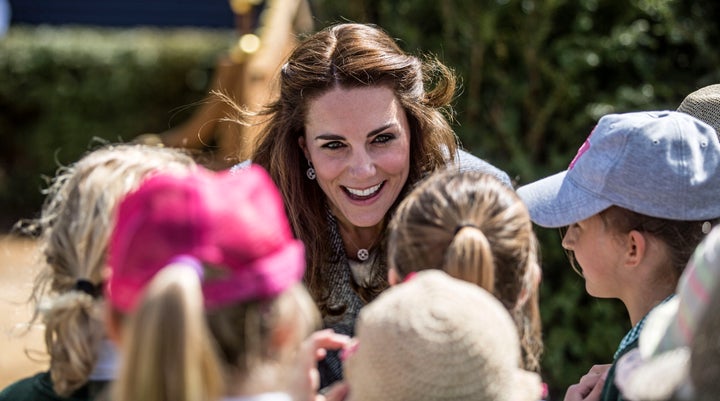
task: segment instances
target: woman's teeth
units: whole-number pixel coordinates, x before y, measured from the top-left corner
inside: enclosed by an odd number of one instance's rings
[[[351,194],[355,196],[364,197],[366,197],[372,195],[377,191],[378,191],[382,184],[382,183],[376,185],[366,189],[354,189],[346,186],[346,190]]]

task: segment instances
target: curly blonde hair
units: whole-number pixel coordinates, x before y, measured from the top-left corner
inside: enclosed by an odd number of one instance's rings
[[[139,145],[120,144],[104,146],[89,153],[72,165],[60,167],[45,193],[46,197],[39,219],[20,221],[16,226],[16,231],[39,236],[42,269],[36,278],[30,300],[35,306],[31,324],[41,319],[45,326],[45,343],[50,359],[50,373],[55,392],[62,396],[69,396],[87,382],[97,360],[100,343],[105,337],[102,289],[107,248],[115,208],[124,195],[135,189],[144,178],[158,170],[185,171],[196,166],[192,158],[179,150]]]

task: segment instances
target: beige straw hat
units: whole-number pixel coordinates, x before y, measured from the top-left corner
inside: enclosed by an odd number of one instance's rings
[[[516,328],[507,310],[494,296],[476,285],[455,279],[438,270],[426,270],[418,273],[408,281],[391,288],[382,294],[361,311],[357,325],[358,348],[345,359],[345,375],[350,388],[350,399],[363,401],[438,400],[537,401],[542,395],[539,375],[519,369],[520,347]]]
[[[677,111],[683,112],[689,114],[713,127],[720,137],[720,84],[712,84],[699,89],[687,95],[678,108]]]

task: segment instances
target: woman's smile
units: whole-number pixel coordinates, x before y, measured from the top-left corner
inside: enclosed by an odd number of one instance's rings
[[[363,200],[368,200],[372,198],[379,193],[384,183],[385,182],[381,182],[381,183],[365,189],[359,189],[347,187],[342,188],[347,192],[349,197],[354,200],[365,201]]]

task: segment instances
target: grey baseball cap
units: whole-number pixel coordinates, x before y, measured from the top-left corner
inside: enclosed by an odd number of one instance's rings
[[[516,191],[527,205],[534,223],[546,227],[562,227],[585,219],[615,205],[649,216],[674,220],[695,221],[720,217],[720,143],[714,129],[707,124],[687,114],[673,111],[654,111],[607,115],[602,117],[569,166],[567,170],[523,186]]]

